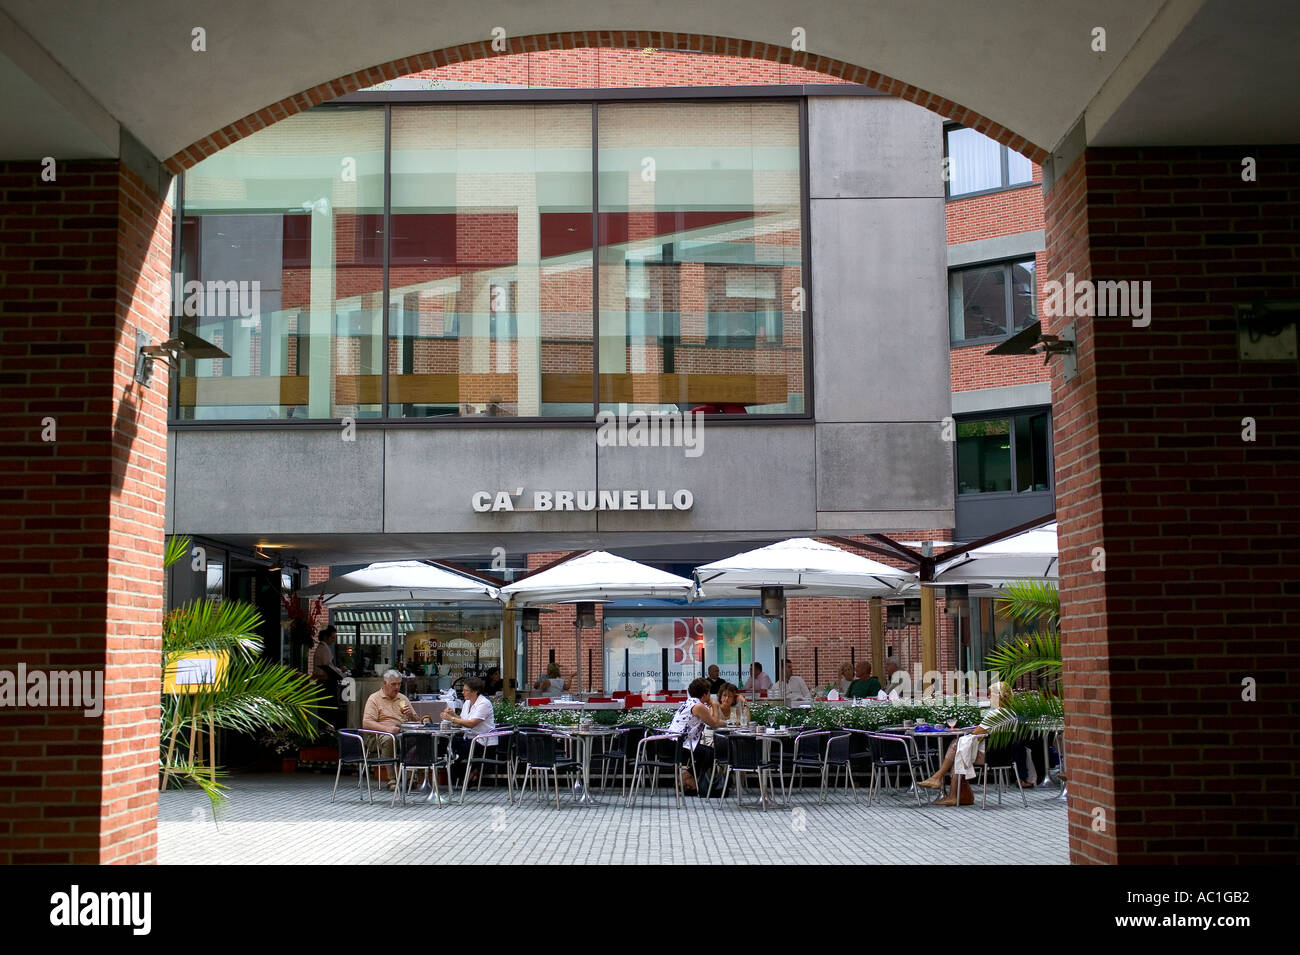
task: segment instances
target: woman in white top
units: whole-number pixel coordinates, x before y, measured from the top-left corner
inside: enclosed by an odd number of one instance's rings
[[[534,689],[548,693],[554,697],[563,693],[565,685],[558,663],[549,663],[547,670],[547,675],[538,679],[534,684]]]
[[[705,729],[726,725],[722,715],[720,703],[712,698],[709,692],[710,686],[708,679],[700,677],[692,681],[687,688],[688,697],[675,714],[668,728],[667,733],[683,733],[683,747],[687,751],[688,763],[693,762],[697,771],[702,773],[712,767],[713,753],[709,746],[699,746]],[[688,766],[683,769],[683,786],[686,791],[692,793],[696,791],[696,779]]]
[[[482,694],[484,684],[481,678],[471,677],[465,680],[462,691],[465,700],[458,717],[450,707],[443,710],[442,718],[457,726],[465,728],[467,732],[452,739],[452,747],[457,757],[457,763],[453,769],[463,766],[463,761],[467,758],[473,737],[495,730],[494,711],[491,701]],[[485,741],[485,745],[494,746],[498,740],[494,738]]]
[[[997,682],[989,687],[990,706],[981,721],[968,735],[960,737],[950,746],[938,772],[917,785],[927,788],[940,789],[945,774],[952,772],[952,784],[947,795],[936,801],[935,805],[954,806],[974,800],[969,783],[963,789],[961,779],[971,780],[975,775],[974,765],[984,756],[986,735],[1000,707],[1012,698],[1012,688],[1004,682]]]
[[[721,715],[725,722],[743,725],[748,722],[748,706],[743,696],[735,685],[730,683],[724,683],[719,691],[718,698]]]

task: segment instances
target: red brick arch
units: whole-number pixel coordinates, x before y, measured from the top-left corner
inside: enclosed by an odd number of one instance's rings
[[[798,66],[865,86],[914,103],[977,130],[1042,165],[1049,152],[983,115],[918,87],[859,66],[781,46],[733,38],[654,31],[578,31],[507,38],[505,51],[494,51],[487,39],[397,59],[348,74],[285,98],[208,135],[167,159],[164,164],[173,172],[181,172],[232,143],[288,117],[338,97],[393,79],[461,62],[523,53],[583,48],[680,50],[751,58]]]

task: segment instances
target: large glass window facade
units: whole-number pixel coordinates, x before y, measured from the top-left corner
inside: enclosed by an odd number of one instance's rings
[[[392,122],[392,211],[389,361],[389,415],[400,418],[458,415],[528,417],[590,414],[593,391],[591,109],[584,105],[394,107]]]
[[[599,106],[600,353],[600,401],[607,411],[627,403],[639,410],[665,409],[797,413],[803,411],[803,313],[797,309],[803,297],[799,114],[795,103],[632,103]]]
[[[173,312],[181,329],[221,348],[230,357],[182,362],[175,415],[182,420],[374,417],[379,414],[382,368],[384,155],[385,121],[383,110],[341,109],[317,110],[292,117],[229,146],[185,174],[180,244],[183,285],[173,280]]]
[[[182,195],[179,278],[173,284],[178,327],[224,350],[230,357],[182,361],[174,415],[179,420],[427,419],[445,417],[589,418],[597,409],[692,410],[734,414],[805,413],[805,313],[801,122],[798,100],[765,101],[379,105],[321,108],[275,124],[201,162],[185,175]]]

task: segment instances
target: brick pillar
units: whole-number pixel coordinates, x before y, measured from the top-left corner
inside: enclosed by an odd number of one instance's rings
[[[1300,586],[1295,583],[1297,520],[1295,467],[1300,455],[1300,384],[1296,361],[1252,362],[1238,357],[1233,306],[1263,298],[1300,299],[1294,228],[1300,219],[1300,154],[1295,147],[1088,150],[1047,193],[1046,214],[1050,280],[1151,281],[1151,323],[1142,329],[1126,317],[1076,317],[1080,374],[1069,383],[1053,361],[1054,434],[1060,545],[1072,861],[1083,863],[1251,863],[1295,855],[1298,848],[1295,658],[1300,651]],[[1242,160],[1249,155],[1257,162],[1257,182],[1242,181]],[[1257,439],[1243,441],[1243,417],[1256,421]],[[1242,700],[1245,678],[1255,681],[1256,701]],[[1093,570],[1095,547],[1105,548],[1105,570]]]
[[[133,384],[137,325],[159,340],[167,336],[167,275],[170,268],[170,212],[137,176],[116,161],[58,163],[55,182],[42,182],[40,162],[0,162],[0,316],[0,380],[6,398],[0,519],[10,557],[0,564],[0,598],[6,624],[0,638],[0,670],[99,672],[104,680],[104,711],[87,717],[83,707],[0,707],[0,862],[135,863],[155,861],[163,522],[166,460],[166,368],[161,365],[150,390]]]

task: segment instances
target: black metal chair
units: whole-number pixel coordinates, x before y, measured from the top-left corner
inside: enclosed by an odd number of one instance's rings
[[[452,757],[449,738],[426,732],[404,732],[398,738],[397,750],[398,756],[398,774],[397,785],[390,806],[395,804],[399,795],[404,806],[408,782],[407,771],[424,770],[428,774],[430,790],[427,802],[437,802],[440,806],[446,802],[441,795],[438,770],[449,771]]]
[[[919,807],[921,803],[920,787],[916,783],[926,775],[926,766],[918,750],[914,737],[879,733],[872,733],[869,738],[872,755],[872,775],[868,791],[868,808],[871,804],[880,778],[888,780],[890,771],[896,769],[900,772],[905,767],[908,771],[912,782],[911,789]]]
[[[842,772],[846,778],[852,794],[852,802],[857,803],[856,784],[853,779],[851,763],[851,734],[843,733],[838,735],[832,735],[828,742],[823,764],[819,805],[824,805],[826,797],[830,772],[834,768],[837,784]]]
[[[731,777],[735,776],[737,783],[737,805],[743,807],[744,778],[748,775],[757,775],[759,787],[759,798],[752,808],[768,809],[767,791],[770,785],[770,777],[773,772],[780,773],[780,763],[770,759],[764,760],[762,756],[763,741],[756,736],[738,733],[729,735],[728,746],[728,755],[730,763],[730,771],[721,796],[725,799],[726,789]]]
[[[795,737],[789,764],[791,771],[791,788],[794,789],[796,783],[802,789],[804,773],[808,770],[815,770],[819,776],[823,775],[826,745],[832,734],[828,731],[812,731],[801,733]]]
[[[557,754],[557,736],[546,732],[527,732],[522,734],[526,759],[525,773],[519,797],[521,803],[531,779],[537,778],[537,796],[540,804],[544,776],[549,773],[554,781],[556,809],[560,809],[559,788],[559,777],[562,772],[581,772],[581,764],[575,759]]]
[[[376,754],[372,755],[367,752],[366,741],[367,737],[386,737],[394,741],[394,751],[396,755],[396,739],[393,734],[357,728],[352,728],[338,730],[339,750],[338,767],[331,802],[335,801],[342,768],[346,765],[359,767],[358,789],[360,791],[363,779],[368,799],[373,805],[373,794],[370,788],[369,770],[373,768],[386,767],[396,767],[398,763],[397,756],[383,757]]]
[[[1002,793],[1006,787],[1008,773],[1015,779],[1024,807],[1028,806],[1027,799],[1023,790],[1019,785],[1021,780],[1018,768],[1015,761],[1013,747],[1007,746],[993,749],[986,746],[983,764],[976,767],[982,771],[981,776],[983,787],[981,809],[987,808],[988,779],[991,772],[996,778],[998,806],[1002,804]]]
[[[660,772],[666,770],[672,774],[677,805],[680,809],[682,798],[682,784],[681,775],[683,746],[681,733],[663,733],[642,737],[636,748],[632,782],[628,798],[628,806],[632,807],[648,773],[653,770],[653,785],[657,788]]]
[[[511,727],[498,727],[492,731],[471,737],[467,754],[466,764],[459,803],[464,804],[473,771],[477,768],[480,773],[475,791],[482,791],[482,771],[489,767],[504,771],[507,782],[509,802],[514,803],[514,756],[511,745],[515,736],[515,729]]]
[[[619,772],[621,797],[626,795],[628,777],[627,768],[629,758],[634,760],[638,745],[650,730],[644,726],[622,726],[605,751],[593,754],[592,759],[599,761],[602,793],[605,788],[608,775],[612,768],[616,766]]]

